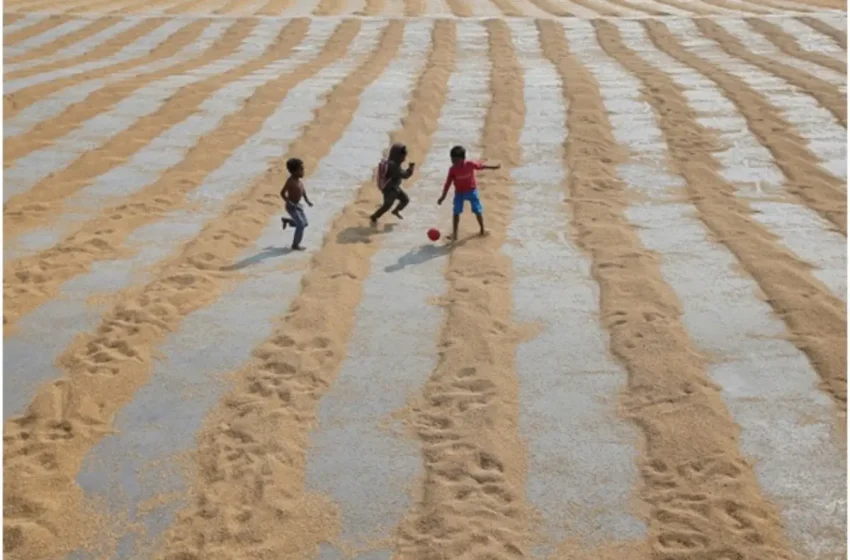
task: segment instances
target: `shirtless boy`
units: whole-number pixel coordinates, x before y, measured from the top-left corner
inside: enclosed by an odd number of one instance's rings
[[[281,217],[284,231],[289,225],[295,228],[291,249],[301,251],[306,250],[301,244],[304,231],[308,224],[307,218],[301,201],[301,197],[311,208],[313,204],[308,197],[302,179],[304,175],[304,165],[302,160],[298,158],[290,158],[285,164],[290,175],[287,179],[281,191],[281,197],[284,201],[286,210],[290,217]]]

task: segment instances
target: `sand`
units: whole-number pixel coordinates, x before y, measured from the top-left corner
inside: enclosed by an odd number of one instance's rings
[[[4,366],[4,551],[9,558],[297,559],[806,558],[846,558],[846,12],[835,0],[643,0],[506,0],[224,1],[12,0],[5,5],[4,178]],[[415,233],[433,225],[448,233],[451,201],[436,208],[451,144],[502,167],[478,175],[488,234],[481,238],[467,209],[454,246]],[[375,230],[367,222],[380,197],[370,173],[382,150],[395,141],[405,141],[418,171],[405,184],[413,201],[401,221],[388,215]],[[280,190],[288,157],[303,158],[312,200],[303,255],[285,250],[292,233],[280,231]]]

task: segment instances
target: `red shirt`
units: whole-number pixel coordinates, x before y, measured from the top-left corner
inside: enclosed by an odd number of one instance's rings
[[[451,184],[454,183],[456,193],[461,193],[473,191],[477,188],[475,173],[476,170],[483,169],[484,161],[476,160],[466,160],[458,165],[452,165],[449,169],[443,191],[443,197],[445,197]]]

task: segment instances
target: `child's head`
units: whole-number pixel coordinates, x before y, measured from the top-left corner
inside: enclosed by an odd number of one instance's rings
[[[293,176],[300,179],[304,176],[304,165],[302,160],[298,158],[289,158],[286,163],[286,167],[289,173]]]
[[[450,154],[451,160],[453,164],[458,164],[464,162],[466,158],[466,152],[464,146],[456,145],[451,149]]]
[[[389,153],[388,159],[395,162],[400,164],[406,159],[407,155],[407,148],[405,144],[401,143],[394,143],[391,147]]]

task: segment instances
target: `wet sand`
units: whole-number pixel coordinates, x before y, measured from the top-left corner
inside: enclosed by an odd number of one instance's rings
[[[4,553],[15,560],[112,558],[201,559],[464,559],[835,558],[846,557],[846,13],[835,0],[640,0],[405,0],[221,1],[13,0],[5,5],[4,292]],[[454,143],[502,168],[478,174],[489,235],[481,239],[467,206],[458,243],[426,240],[427,227],[449,233],[451,200],[435,205]],[[367,220],[381,200],[371,172],[392,141],[404,141],[419,169],[404,185],[413,200],[402,221],[388,214],[375,230]],[[310,198],[305,254],[288,250],[292,230],[281,231],[279,192],[290,156],[304,159]]]

